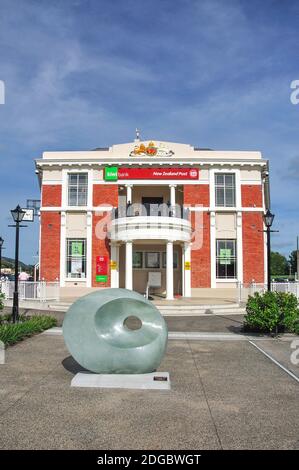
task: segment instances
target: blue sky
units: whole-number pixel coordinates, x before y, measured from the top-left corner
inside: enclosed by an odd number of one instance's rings
[[[14,230],[6,226],[11,222],[9,210],[18,203],[25,204],[27,198],[39,198],[39,189],[34,172],[33,160],[46,150],[71,150],[90,149],[133,140],[135,127],[141,128],[143,138],[184,142],[196,146],[224,150],[259,150],[270,160],[272,208],[276,216],[274,228],[281,231],[273,236],[273,248],[287,255],[294,248],[299,230],[298,186],[299,182],[299,107],[290,102],[290,83],[299,78],[298,44],[299,34],[299,2],[274,0],[255,1],[221,0],[81,0],[48,1],[40,0],[0,0],[0,80],[4,80],[6,89],[5,104],[0,106],[0,233],[5,240],[5,256],[14,256]],[[21,231],[21,260],[34,263],[38,245],[38,226],[37,221]]]

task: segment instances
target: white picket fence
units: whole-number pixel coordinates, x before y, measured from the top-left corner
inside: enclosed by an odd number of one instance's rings
[[[262,293],[267,291],[267,284],[259,283],[248,283],[250,284],[239,283],[238,292],[238,299],[239,303],[246,302],[249,295],[253,295],[256,291]],[[271,291],[276,292],[288,292],[294,294],[299,300],[299,281],[295,282],[271,282]]]
[[[59,300],[59,282],[50,282],[40,281],[36,282],[26,281],[19,281],[18,285],[19,295],[19,300],[37,300],[43,302],[49,300]],[[14,281],[1,281],[1,291],[5,296],[6,299],[12,299],[14,290]]]

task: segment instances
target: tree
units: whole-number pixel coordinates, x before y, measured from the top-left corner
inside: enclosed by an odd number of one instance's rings
[[[277,252],[271,252],[271,275],[274,276],[282,276],[288,274],[289,270],[288,269],[288,262],[285,256],[284,256]]]
[[[297,250],[293,250],[289,256],[289,264],[291,267],[292,274],[296,273],[297,271]]]

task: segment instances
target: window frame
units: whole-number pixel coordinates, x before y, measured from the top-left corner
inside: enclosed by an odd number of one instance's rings
[[[88,171],[73,171],[67,173],[67,207],[86,207],[88,204],[88,195],[89,187],[88,189],[89,181],[89,175]],[[80,182],[80,177],[86,176],[86,181],[83,183]],[[70,181],[73,176],[76,176],[76,183]],[[84,194],[84,204],[81,203],[80,198]],[[71,197],[75,197],[76,203],[71,203]],[[75,191],[75,195],[71,195],[71,191],[73,188]]]
[[[236,186],[237,182],[236,173],[232,172],[223,171],[223,172],[216,171],[214,174],[214,191],[215,203],[215,207],[232,208],[236,207],[237,201],[237,190]],[[227,191],[232,189],[232,204],[227,204]],[[220,204],[218,200],[217,201],[218,195],[218,190],[223,190],[223,204]],[[231,185],[226,182],[226,178],[230,177],[233,179],[233,183]],[[223,177],[223,183],[218,183],[216,178],[221,176]]]
[[[237,262],[238,264],[237,253],[237,239],[226,239],[220,238],[222,239],[216,239],[216,261],[215,259],[216,267],[216,280],[221,282],[222,281],[236,281],[238,274],[238,267]],[[233,243],[233,254],[227,257],[221,257],[220,252],[221,248],[222,249],[226,250],[231,248],[226,247],[229,243]],[[219,266],[225,266],[225,276],[219,276]],[[233,276],[229,276],[227,273],[228,268],[226,268],[231,265],[233,265]],[[224,243],[224,247],[219,247],[220,243]],[[229,263],[225,262],[221,264],[221,260],[224,261],[230,261]]]
[[[67,280],[73,279],[78,280],[86,280],[87,276],[87,258],[86,254],[87,246],[87,238],[80,238],[66,238],[66,256],[65,275]],[[71,249],[72,243],[77,243],[75,242],[79,243],[83,242],[82,255],[77,255],[71,254]],[[76,274],[75,272],[72,272],[72,265],[73,261],[77,261],[77,265],[81,264],[81,273]]]

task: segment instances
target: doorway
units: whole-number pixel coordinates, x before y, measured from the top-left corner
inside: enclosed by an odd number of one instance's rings
[[[158,216],[159,214],[159,210],[158,210],[160,205],[163,204],[163,197],[142,197],[142,205],[145,207],[147,215]]]

